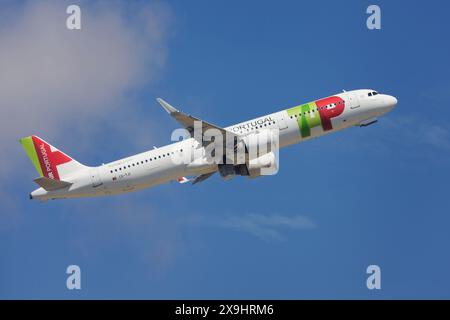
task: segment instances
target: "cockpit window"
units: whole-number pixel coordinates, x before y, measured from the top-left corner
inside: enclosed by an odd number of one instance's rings
[[[373,94],[372,92],[373,96],[378,95],[378,92],[373,92]]]
[[[368,95],[369,97],[372,96],[372,92],[369,92]]]

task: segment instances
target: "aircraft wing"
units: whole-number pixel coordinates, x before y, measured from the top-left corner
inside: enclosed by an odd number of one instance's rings
[[[214,172],[210,172],[212,173],[203,174],[198,176],[193,179],[192,184],[196,184],[205,180],[212,176],[212,175],[216,173]]]
[[[203,120],[197,118],[182,112],[178,110],[162,99],[161,98],[157,98],[158,103],[164,108],[166,112],[181,124],[184,128],[188,130],[192,137],[194,137],[194,122],[196,121],[201,122],[202,126],[202,133],[209,129],[216,129],[220,131],[223,135],[223,139],[225,139],[227,133],[231,137],[237,137],[239,136],[221,127],[215,125]]]
[[[181,184],[184,184],[191,181],[192,185],[196,184],[205,180],[212,176],[214,173],[215,175],[215,171],[213,172],[199,175],[191,179],[185,177],[181,177],[177,178],[177,182]]]

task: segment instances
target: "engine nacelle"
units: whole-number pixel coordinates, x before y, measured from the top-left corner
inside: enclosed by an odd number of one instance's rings
[[[242,154],[245,153],[248,159],[255,159],[274,151],[274,150],[278,149],[278,130],[263,130],[258,132],[252,133],[245,136],[237,143],[236,147],[236,151],[238,155],[238,158],[242,158]]]
[[[247,176],[250,178],[254,178],[263,175],[272,175],[278,173],[278,163],[277,158],[273,152],[269,152],[260,157],[253,159],[249,159],[246,164],[232,165],[234,164],[220,164],[218,167],[220,175],[226,180],[230,179],[237,175],[243,176]]]
[[[249,173],[246,164],[235,165],[231,164],[220,164],[218,167],[221,177],[225,179],[225,180],[229,180],[233,178],[233,177],[237,175],[242,176],[249,176]]]
[[[270,152],[259,157],[254,159],[250,159],[248,162],[247,167],[249,173],[249,177],[254,178],[263,175],[275,175],[278,171],[278,162],[274,152]]]

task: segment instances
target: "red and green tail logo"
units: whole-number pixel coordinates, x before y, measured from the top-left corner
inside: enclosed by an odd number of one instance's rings
[[[33,163],[41,177],[44,176],[48,178],[56,180],[60,180],[60,179],[57,167],[60,165],[71,161],[72,159],[68,156],[49,144],[43,140],[36,136],[31,136],[20,139],[20,141],[29,157]]]

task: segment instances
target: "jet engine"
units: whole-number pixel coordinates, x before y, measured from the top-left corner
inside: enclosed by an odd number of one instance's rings
[[[255,159],[273,151],[278,148],[278,130],[263,130],[253,133],[249,134],[244,137],[235,143],[235,149],[238,159],[245,152],[247,158],[251,159]]]
[[[278,163],[277,158],[274,152],[269,152],[259,157],[252,159],[248,159],[245,164],[240,164],[236,165],[232,164],[219,164],[218,167],[220,175],[226,180],[230,179],[237,175],[242,176],[246,176],[250,178],[258,177],[264,175],[272,175],[277,173],[278,169]]]

